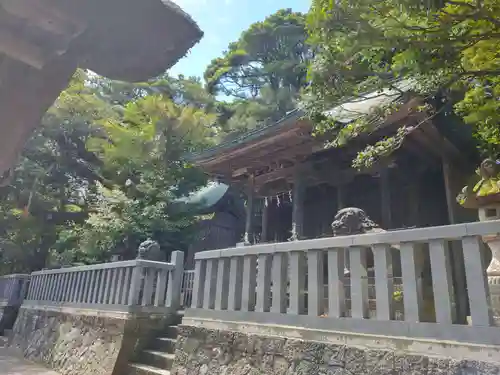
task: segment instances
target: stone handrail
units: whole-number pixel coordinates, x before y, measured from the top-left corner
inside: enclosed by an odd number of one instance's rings
[[[10,275],[0,276],[0,307],[11,306],[20,306],[22,303],[26,294],[30,278],[30,275],[24,274],[12,274]]]
[[[406,336],[423,335],[435,338],[481,342],[495,342],[499,328],[494,328],[480,236],[500,234],[500,221],[482,222],[368,234],[258,245],[202,252],[195,254],[195,275],[191,308],[186,313],[186,319],[205,318],[233,321],[240,321],[334,329],[363,333],[380,333]],[[450,256],[451,249],[450,241],[461,243],[467,286],[466,294],[470,305],[470,326],[454,324],[453,289]],[[434,322],[423,319],[422,271],[422,253],[427,246],[432,277],[431,288]],[[404,321],[394,321],[394,288],[392,274],[393,250],[399,251],[402,282],[402,295],[404,310]],[[348,250],[350,261],[350,317],[346,312],[344,261],[345,249]],[[368,272],[373,272],[376,311],[371,319],[368,298]],[[368,253],[373,255],[373,271],[367,269]],[[324,258],[328,264],[324,268]]]
[[[30,286],[25,304],[35,307],[69,307],[87,309],[132,312],[156,312],[160,313],[166,309],[177,309],[180,304],[180,290],[183,274],[183,253],[175,250],[172,254],[171,262],[167,263],[140,259],[100,264],[33,272]]]

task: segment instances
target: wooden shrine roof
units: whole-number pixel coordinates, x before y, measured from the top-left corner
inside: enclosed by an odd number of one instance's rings
[[[217,146],[196,154],[189,155],[188,159],[211,175],[216,176],[237,176],[270,163],[275,162],[301,160],[313,154],[324,150],[324,140],[312,136],[313,125],[304,115],[302,111],[298,109],[289,113],[279,121],[248,132],[238,137],[228,140]],[[369,113],[373,108],[399,100],[402,96],[401,92],[390,90],[368,94],[361,100],[347,101],[324,113],[333,117],[338,121],[346,124]],[[404,108],[391,120],[386,121],[387,124],[394,122],[399,118],[408,115],[408,109]]]
[[[456,146],[446,138],[430,118],[429,114],[416,109],[422,104],[421,99],[415,96],[406,100],[397,113],[389,116],[374,133],[360,136],[350,141],[346,147],[324,150],[324,140],[312,137],[312,125],[300,110],[293,111],[276,123],[247,133],[235,139],[203,152],[190,156],[190,160],[210,175],[226,182],[245,181],[249,175],[253,176],[255,189],[258,193],[266,186],[277,189],[291,182],[296,165],[308,168],[307,174],[319,183],[324,182],[325,175],[332,175],[331,170],[336,170],[333,183],[341,183],[342,179],[352,178],[354,171],[351,167],[351,161],[361,149],[381,138],[394,134],[400,126],[405,125],[411,129],[401,147],[408,153],[414,155],[430,164],[437,163],[443,155],[453,159],[462,158]],[[371,108],[399,99],[403,96],[389,93],[388,95],[367,95],[363,101],[346,102],[327,112],[341,122],[348,123],[369,112]],[[386,164],[393,163],[388,156]],[[382,163],[377,167],[383,167]]]
[[[0,0],[0,113],[2,117],[0,128],[0,176],[10,168],[23,146],[26,139],[37,125],[45,112],[65,87],[77,67],[88,69],[109,78],[130,81],[142,81],[162,73],[178,61],[203,35],[194,21],[170,0]]]

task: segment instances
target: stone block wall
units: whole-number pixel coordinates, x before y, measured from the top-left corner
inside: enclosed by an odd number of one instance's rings
[[[105,318],[97,316],[75,315],[52,311],[20,308],[9,346],[17,350],[27,359],[47,365],[63,375],[75,374],[101,375],[112,374],[122,344],[126,321],[123,319]]]
[[[172,375],[220,375],[224,374],[239,375],[247,374],[258,375],[392,375],[500,375],[500,358],[498,358],[499,363],[433,357],[425,355],[416,355],[404,351],[372,349],[312,341],[249,334],[233,331],[216,330],[190,326],[181,326],[177,343],[176,354]]]
[[[124,375],[128,363],[141,348],[144,343],[153,332],[164,324],[166,317],[159,318],[128,315],[121,317],[115,317],[103,314],[93,314],[71,313],[52,310],[43,310],[21,307],[9,341],[9,346],[27,359],[46,365],[63,375]]]

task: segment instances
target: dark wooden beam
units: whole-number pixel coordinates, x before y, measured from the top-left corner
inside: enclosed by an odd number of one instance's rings
[[[456,211],[455,206],[457,203],[453,192],[452,183],[453,185],[452,178],[451,169],[452,169],[450,161],[447,158],[443,157],[442,162],[442,166],[444,183],[446,194],[447,207],[449,224],[453,224],[457,223]]]
[[[210,159],[197,162],[197,164],[204,168],[209,168],[215,165],[219,165],[223,163],[234,162],[239,159],[249,160],[257,158],[263,155],[267,155],[270,150],[274,150],[278,147],[287,148],[294,144],[300,143],[311,138],[311,135],[304,134],[304,126],[311,127],[310,124],[299,121],[299,123],[292,123],[287,129],[282,129],[280,133],[276,134],[271,134],[261,139],[249,144],[242,143],[237,147],[223,152],[210,158]]]
[[[456,315],[457,323],[466,325],[468,304],[464,261],[460,244],[451,241],[451,248],[449,252],[450,261],[452,265],[452,275],[454,286],[453,290],[456,303],[457,317]],[[443,175],[445,188],[449,222],[450,224],[454,224],[458,222],[458,217],[457,213],[458,205],[455,198],[456,194],[454,186],[454,168],[452,162],[444,156],[442,162]]]
[[[295,166],[290,167],[277,169],[271,171],[255,177],[255,187],[257,188],[261,187],[270,182],[275,181],[281,179],[291,179],[295,170]]]
[[[249,175],[247,186],[247,203],[245,208],[246,210],[245,233],[244,241],[247,245],[251,242],[253,233],[253,227],[252,227],[254,208],[254,177]]]
[[[262,169],[274,164],[278,164],[289,161],[294,162],[308,157],[312,154],[313,144],[313,140],[310,138],[295,138],[292,142],[275,144],[272,151],[265,149],[255,150],[249,155],[245,154],[244,156],[233,159],[230,161],[231,165],[238,168],[249,167],[256,169]],[[225,162],[217,165],[217,167],[228,164]],[[204,169],[208,169],[205,166]]]
[[[389,169],[385,168],[380,171],[380,176],[379,180],[380,184],[380,198],[382,218],[383,222],[383,226],[386,228],[393,229],[392,215],[391,198]]]
[[[421,142],[418,141],[419,135],[412,132],[406,138],[402,146],[402,149],[407,151],[421,160],[425,163],[429,165],[435,165],[440,162],[440,157],[432,153],[426,152],[426,148],[422,146]]]
[[[408,194],[410,209],[409,215],[410,217],[410,221],[411,225],[415,226],[419,226],[420,222],[419,221],[419,209],[420,205],[419,198],[420,197],[419,192],[419,187],[420,183],[418,177],[419,176],[415,176],[408,187]]]
[[[264,243],[268,241],[268,235],[269,227],[268,229],[269,223],[269,204],[267,198],[262,200],[262,221],[261,238],[261,242]]]
[[[44,66],[41,70],[31,68],[27,65],[19,63],[6,57],[0,64],[0,102],[0,113],[2,117],[2,122],[9,125],[3,128],[5,132],[0,139],[0,149],[3,156],[0,160],[0,171],[9,170],[22,149],[30,133],[39,123],[41,115],[47,110],[60,93],[66,86],[77,66],[77,60],[73,51]]]
[[[42,48],[27,41],[20,35],[17,34],[10,29],[0,28],[0,51],[10,58],[24,63],[36,69],[42,69],[47,61],[47,53]]]
[[[1,0],[0,5],[6,12],[19,18],[27,21],[30,25],[55,34],[67,36],[68,40],[82,33],[86,27],[85,23],[63,12],[49,2],[41,0]]]
[[[474,167],[470,160],[465,159],[462,152],[447,138],[441,134],[433,122],[430,119],[425,125],[424,129],[425,133],[442,151],[442,156],[454,162],[455,163],[472,169]]]
[[[293,187],[292,210],[292,235],[291,240],[299,240],[303,238],[304,232],[304,200],[305,194],[304,173],[303,168],[297,167],[294,174]]]

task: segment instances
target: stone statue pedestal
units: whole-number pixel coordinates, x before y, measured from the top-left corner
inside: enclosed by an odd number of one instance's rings
[[[496,235],[482,237],[483,241],[489,248],[491,250],[492,258],[486,270],[490,294],[491,306],[496,326],[500,326],[500,236]],[[478,214],[480,222],[495,220],[500,220],[500,203],[478,208]]]

